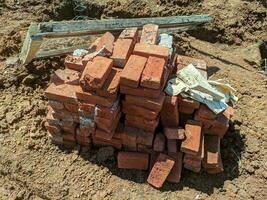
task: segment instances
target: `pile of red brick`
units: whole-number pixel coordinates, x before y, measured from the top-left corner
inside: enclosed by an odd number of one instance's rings
[[[49,131],[52,140],[55,144],[73,147],[78,144],[85,146],[112,146],[119,150],[118,155],[118,168],[130,169],[149,170],[148,182],[155,187],[160,188],[166,180],[175,183],[180,181],[182,167],[199,173],[202,168],[210,174],[223,172],[223,167],[220,152],[220,140],[226,132],[229,126],[229,120],[234,110],[230,107],[220,114],[216,115],[206,106],[194,100],[177,96],[168,96],[164,92],[167,80],[177,71],[192,63],[199,71],[207,79],[207,70],[205,61],[185,56],[178,56],[166,46],[157,45],[159,41],[158,26],[150,24],[144,26],[140,36],[137,28],[126,29],[116,38],[108,32],[94,42],[89,49],[90,53],[84,56],[67,56],[65,60],[65,69],[56,71],[52,77],[52,82],[45,92],[48,99],[49,109],[45,126]],[[165,44],[161,40],[160,44]]]

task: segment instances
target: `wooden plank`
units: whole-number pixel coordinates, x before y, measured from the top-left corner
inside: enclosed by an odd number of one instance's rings
[[[38,24],[34,23],[33,22],[30,26],[23,44],[20,55],[19,57],[23,64],[27,64],[28,63],[34,58],[36,53],[39,49],[42,43],[43,38],[40,36],[36,36],[36,33],[38,33]]]

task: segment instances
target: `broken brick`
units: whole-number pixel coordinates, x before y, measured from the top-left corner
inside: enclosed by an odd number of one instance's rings
[[[118,168],[129,169],[147,170],[148,169],[149,161],[149,154],[145,153],[133,152],[119,152],[118,155]]]
[[[111,59],[99,56],[98,56],[94,58],[92,63],[88,63],[85,68],[81,77],[81,78],[80,82],[85,81],[89,86],[90,87],[96,89],[102,88],[106,79],[110,73],[112,69],[113,64],[113,60]]]
[[[163,58],[161,58],[150,56],[147,61],[146,65],[142,73],[140,86],[155,89],[160,89],[162,83],[165,61]]]
[[[131,39],[117,39],[117,40],[114,44],[114,48],[113,53],[111,57],[114,61],[114,66],[122,68],[124,68],[125,65],[133,50],[134,45],[134,41]]]
[[[96,48],[95,52],[96,51],[100,51],[99,50],[103,49],[101,55],[104,56],[111,56],[113,51],[114,42],[115,38],[110,32],[106,32],[106,33],[102,35],[102,36],[97,43]]]
[[[142,31],[140,41],[140,43],[150,44],[154,44],[153,45],[157,43],[158,37],[158,27],[159,29],[158,25],[152,24],[146,24],[145,26],[144,24]]]
[[[202,104],[201,104],[199,109],[197,110],[196,115],[197,115],[202,118],[207,119],[212,119],[210,120],[216,119],[216,114],[207,107],[206,105]]]
[[[201,143],[201,134],[202,124],[199,122],[191,120],[188,120],[185,126],[185,131],[186,139],[182,142],[181,149],[182,152],[194,155],[197,155],[200,149]]]
[[[119,87],[120,76],[121,70],[114,68],[113,67],[109,75],[105,81],[105,82],[102,88],[97,89],[96,92],[99,96],[107,97],[116,99],[118,95]]]
[[[178,55],[176,61],[178,71],[179,70],[186,66],[190,64],[192,64],[198,69],[206,71],[207,70],[207,66],[205,61],[203,60],[194,58],[187,56]]]
[[[70,84],[77,85],[79,84],[80,72],[79,72],[67,68],[63,70],[61,69],[56,70],[52,76],[51,77],[51,82],[52,82],[57,85],[64,84]]]
[[[132,55],[128,60],[123,70],[122,71],[120,79],[120,83],[121,85],[125,85],[130,87],[137,88],[139,85],[140,78],[144,68],[147,61],[147,58],[135,55]]]
[[[166,96],[165,99],[163,106],[163,107],[160,114],[161,114],[161,119],[163,126],[168,127],[178,127],[179,123],[178,106],[177,107],[178,101],[178,100],[176,96]]]
[[[171,171],[174,166],[175,162],[174,159],[169,156],[166,155],[161,153],[158,157],[151,171],[147,180],[148,183],[157,188],[161,188]]]
[[[82,63],[82,57],[78,56],[76,56],[68,55],[65,59],[64,64],[66,68],[78,71],[83,71],[84,69],[84,67]]]

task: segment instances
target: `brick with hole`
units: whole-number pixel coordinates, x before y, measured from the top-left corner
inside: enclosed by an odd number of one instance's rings
[[[82,71],[84,70],[84,67],[82,63],[82,57],[78,56],[69,55],[65,58],[64,65],[66,68],[81,72]]]
[[[153,89],[160,89],[163,79],[164,68],[165,64],[165,60],[162,58],[161,58],[150,56],[147,61],[146,65],[142,73],[140,86],[145,87]]]
[[[118,168],[127,169],[128,169],[147,170],[149,165],[149,154],[145,153],[133,152],[122,152],[122,151],[118,153],[118,158],[117,156],[118,164]]]
[[[141,56],[135,55],[131,55],[122,71],[120,79],[120,84],[123,85],[128,86],[133,88],[137,88],[139,86],[140,78],[147,61],[147,58]]]
[[[121,68],[125,68],[124,67],[132,52],[134,47],[134,41],[131,39],[119,39],[121,38],[117,39],[115,43],[114,44],[114,48],[113,53],[111,57],[114,61],[114,66]]]
[[[156,188],[161,188],[166,180],[171,171],[174,166],[175,162],[173,158],[165,154],[160,153],[154,165],[151,170],[147,180],[147,182]]]

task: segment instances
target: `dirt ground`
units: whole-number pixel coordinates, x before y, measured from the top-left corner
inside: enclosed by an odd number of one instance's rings
[[[108,149],[96,149],[88,151],[85,147],[72,150],[61,149],[51,144],[48,135],[43,127],[43,122],[46,112],[46,99],[44,95],[44,90],[49,83],[50,75],[57,69],[63,66],[63,58],[54,58],[35,61],[26,66],[19,65],[17,61],[18,54],[30,22],[36,22],[52,20],[72,19],[75,15],[70,1],[46,0],[0,0],[0,176],[0,199],[150,199],[267,199],[267,77],[260,72],[263,58],[267,55],[266,45],[267,39],[267,7],[265,0],[169,0],[122,0],[118,1],[98,0],[82,1],[87,7],[87,13],[90,18],[131,17],[182,15],[208,13],[214,18],[213,22],[191,33],[184,33],[175,35],[175,44],[179,54],[192,55],[206,60],[209,68],[208,72],[212,79],[224,79],[234,87],[239,100],[235,107],[235,115],[231,122],[231,126],[221,144],[223,161],[225,171],[218,175],[209,175],[203,172],[198,174],[183,169],[181,184],[174,184],[166,183],[162,190],[156,190],[146,183],[147,173],[138,171],[117,170],[115,153],[101,158],[101,153],[109,153]],[[260,45],[261,41],[266,41]]]

